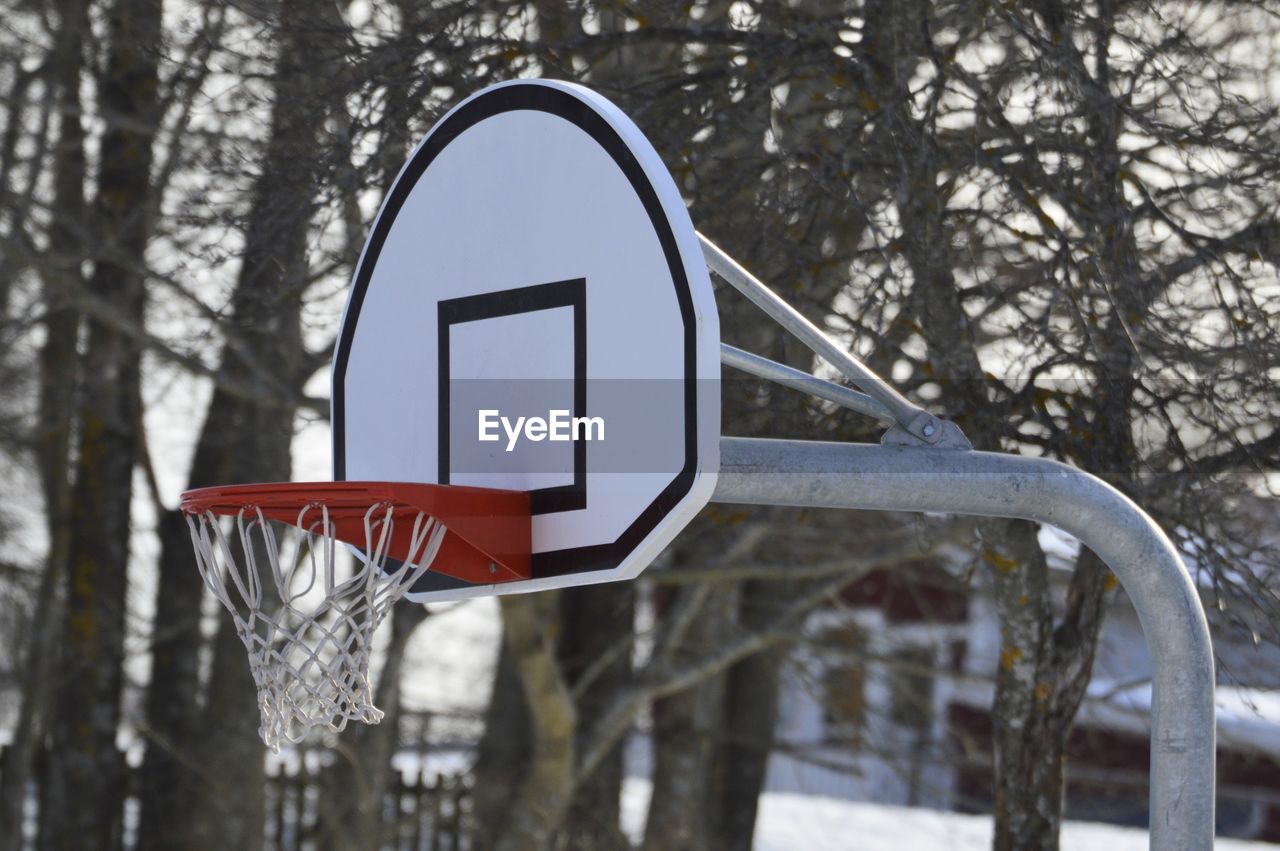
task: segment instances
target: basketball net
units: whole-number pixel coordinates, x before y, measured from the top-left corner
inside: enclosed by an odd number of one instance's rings
[[[397,520],[390,502],[375,502],[364,514],[364,548],[338,566],[336,527],[327,505],[316,501],[303,506],[293,527],[284,526],[286,546],[280,547],[274,528],[259,506],[246,505],[226,521],[211,511],[186,514],[198,567],[206,585],[233,617],[237,632],[247,650],[261,715],[259,732],[265,744],[277,753],[283,742],[299,743],[316,726],[341,731],[350,720],[378,724],[384,714],[374,706],[369,674],[373,635],[391,608],[432,564],[446,531],[442,524],[422,511],[414,516],[407,557],[402,560],[387,557]]]

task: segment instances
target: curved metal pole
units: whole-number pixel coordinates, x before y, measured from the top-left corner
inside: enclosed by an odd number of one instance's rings
[[[1046,523],[1070,533],[1101,557],[1116,574],[1137,610],[1153,662],[1150,805],[1151,849],[1208,849],[1213,846],[1215,770],[1214,665],[1208,627],[1197,591],[1170,540],[1136,504],[1096,477],[1055,461],[992,453],[889,446],[722,437],[720,471],[714,502],[934,512],[1016,518]]]

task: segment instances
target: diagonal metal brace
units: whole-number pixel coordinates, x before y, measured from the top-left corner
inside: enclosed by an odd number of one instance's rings
[[[780,297],[700,232],[699,238],[708,268],[740,292],[815,353],[834,367],[887,411],[895,424],[885,436],[885,441],[891,443],[906,443],[944,448],[968,449],[972,447],[958,427],[935,416],[911,402]]]
[[[854,411],[871,416],[885,423],[892,424],[894,420],[892,414],[880,403],[870,396],[758,355],[721,343],[721,364],[749,374],[836,404]]]

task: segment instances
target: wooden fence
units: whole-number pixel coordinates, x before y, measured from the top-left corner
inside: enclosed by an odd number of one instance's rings
[[[383,800],[382,836],[371,838],[362,848],[392,849],[396,851],[468,851],[471,846],[467,840],[470,808],[470,788],[463,777],[415,772],[406,778],[400,771],[392,771]],[[318,848],[320,779],[307,770],[307,760],[302,759],[291,769],[268,774],[265,792],[266,800],[265,847],[273,851],[311,851]]]
[[[391,770],[383,800],[381,836],[365,838],[359,849],[391,849],[395,851],[470,851],[470,787],[464,776],[429,774],[425,770],[407,775]],[[289,764],[268,765],[264,795],[264,848],[268,851],[321,851],[319,839],[322,777],[313,767],[326,761],[324,751],[312,750]],[[126,851],[136,848],[139,807],[137,796],[138,770],[129,768],[123,799],[123,833],[119,844]],[[34,781],[28,790],[23,849],[38,849],[38,785]],[[4,764],[0,747],[0,767]]]

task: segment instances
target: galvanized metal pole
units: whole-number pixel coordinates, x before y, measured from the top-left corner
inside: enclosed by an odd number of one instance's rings
[[[1100,556],[1116,574],[1137,610],[1153,662],[1150,810],[1150,848],[1155,849],[1209,849],[1213,843],[1215,792],[1214,664],[1207,624],[1197,591],[1171,542],[1137,505],[1098,478],[1055,461],[992,453],[907,447],[722,437],[720,475],[713,499],[717,502],[933,512],[1018,518],[1046,523],[1070,533]]]
[[[788,303],[704,235],[698,234],[708,268],[744,295],[800,341],[838,370],[847,378],[882,406],[902,429],[927,444],[936,444],[944,437],[944,429],[935,417],[906,398]]]
[[[895,422],[892,414],[880,403],[870,396],[727,344],[721,343],[721,363],[749,374],[868,415],[887,423]]]

